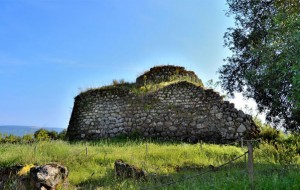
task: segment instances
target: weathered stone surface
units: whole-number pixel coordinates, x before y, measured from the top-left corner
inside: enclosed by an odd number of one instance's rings
[[[116,160],[114,166],[115,174],[117,177],[126,178],[144,179],[146,179],[147,173],[145,170],[135,167],[137,166],[131,165],[129,164],[124,162],[123,160],[119,159],[120,160]]]
[[[222,113],[217,113],[216,116],[218,119],[221,119],[223,115]]]
[[[187,141],[188,142],[194,144],[196,144],[199,140],[196,136],[192,136],[188,138]]]
[[[243,133],[247,130],[246,129],[245,125],[241,124],[237,129],[237,132],[239,133]]]
[[[31,166],[27,169],[28,165],[24,167],[20,165],[18,165],[11,167],[4,168],[0,168],[0,190],[5,189],[29,190],[55,190],[58,184],[62,185],[66,180],[68,173],[67,169],[63,166],[56,164],[48,164],[43,166]],[[26,174],[30,171],[29,175]]]
[[[67,135],[70,140],[91,139],[95,139],[111,137],[122,135],[139,134],[145,137],[155,137],[161,139],[186,139],[187,136],[194,136],[200,140],[219,142],[229,139],[233,140],[249,134],[256,134],[258,130],[251,117],[236,109],[233,104],[223,100],[219,94],[210,89],[205,89],[192,83],[184,81],[175,82],[156,91],[142,94],[135,93],[130,89],[122,85],[106,88],[88,91],[79,95],[75,98],[75,102],[68,128]],[[169,81],[169,78],[161,75],[173,76],[174,72],[174,67],[161,67],[164,71],[157,71],[157,77],[155,74],[156,69],[152,70],[148,76],[155,81],[159,75],[164,81]],[[139,88],[146,88],[142,86]]]
[[[59,184],[63,184],[65,180],[66,180],[68,175],[68,171],[67,168],[58,164],[46,164],[46,165],[34,167],[30,169],[30,183],[34,190],[40,190],[44,189],[51,190],[55,190],[56,188]]]

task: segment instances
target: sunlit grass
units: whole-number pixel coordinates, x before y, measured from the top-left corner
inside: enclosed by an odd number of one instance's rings
[[[210,144],[194,144],[147,141],[133,140],[111,141],[111,139],[91,142],[81,142],[71,143],[63,141],[42,142],[30,144],[2,144],[0,148],[0,166],[11,166],[17,163],[22,164],[45,164],[51,162],[58,162],[66,166],[69,171],[69,189],[138,189],[142,186],[153,186],[170,181],[182,179],[186,177],[192,176],[208,170],[209,166],[218,166],[244,153],[247,149],[234,146],[225,146]],[[259,189],[295,189],[300,187],[299,158],[293,167],[288,168],[280,166],[276,158],[276,151],[272,145],[264,144],[254,149],[255,165],[255,182]],[[230,165],[218,171],[179,183],[165,189],[201,189],[233,189],[249,189],[248,177],[246,167],[245,158],[242,157]],[[151,176],[156,176],[155,180],[151,179],[145,182],[141,182],[133,180],[124,180],[116,179],[114,175],[114,163],[116,159],[121,159],[136,166],[144,168]]]

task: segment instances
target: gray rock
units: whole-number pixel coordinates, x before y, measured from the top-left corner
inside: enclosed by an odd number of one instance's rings
[[[168,128],[171,130],[169,131],[176,131],[177,129],[177,127],[172,126]]]
[[[145,122],[146,124],[150,124],[151,122],[150,118],[149,120],[148,118]]]
[[[68,172],[67,168],[61,165],[57,164],[48,164],[41,166],[37,166],[30,169],[30,183],[33,189],[36,190],[40,190],[45,189],[50,190],[54,190],[58,187],[56,186],[63,184],[66,180],[68,176]]]
[[[244,133],[246,131],[246,127],[242,124],[238,127],[237,132],[240,133]]]
[[[216,116],[218,119],[221,119],[223,115],[222,113],[217,113]]]
[[[208,127],[206,125],[202,123],[203,124],[198,124],[197,123],[196,128],[201,129]]]
[[[172,126],[172,122],[166,122],[163,124],[167,127],[168,127]]]
[[[246,116],[242,110],[239,110],[238,113],[238,117],[242,118],[246,118]]]
[[[145,181],[147,174],[147,172],[146,171],[135,166],[124,162],[123,160],[119,159],[120,160],[116,160],[114,166],[115,174],[117,177],[124,178],[144,179]]]

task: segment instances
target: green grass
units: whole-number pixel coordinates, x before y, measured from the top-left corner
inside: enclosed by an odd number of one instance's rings
[[[207,144],[204,143],[201,150],[199,144],[192,145],[183,143],[159,142],[149,142],[137,140],[100,140],[102,141],[69,143],[64,141],[42,142],[31,144],[1,144],[0,149],[0,166],[11,166],[17,163],[22,164],[29,164],[33,163],[41,165],[51,162],[58,162],[66,166],[69,171],[69,189],[140,189],[143,187],[147,187],[159,185],[173,181],[181,180],[209,170],[209,165],[218,166],[244,153],[248,149],[232,146],[226,146]],[[263,144],[254,149],[255,175],[255,185],[256,189],[300,189],[300,175],[299,171],[300,161],[299,154],[295,159],[293,165],[285,166],[279,165],[278,156],[273,146],[267,144]],[[162,189],[250,189],[244,156],[233,163],[222,168],[218,171],[208,173],[170,186],[162,187]],[[136,166],[144,168],[149,174],[149,180],[145,181],[128,180],[123,180],[115,178],[114,173],[114,160],[121,159]]]
[[[196,82],[193,78],[186,76],[183,77],[173,76],[171,77],[170,77],[168,81],[154,83],[156,82],[147,82],[142,86],[138,86],[134,83],[130,83],[123,81],[119,82],[116,80],[114,80],[112,85],[104,86],[97,88],[87,88],[83,90],[81,90],[80,94],[82,94],[91,93],[96,91],[111,90],[111,91],[123,89],[121,90],[127,90],[137,95],[143,95],[147,93],[151,93],[170,85],[181,82],[185,81],[194,84],[195,86],[199,86],[204,87],[203,83],[200,81]]]

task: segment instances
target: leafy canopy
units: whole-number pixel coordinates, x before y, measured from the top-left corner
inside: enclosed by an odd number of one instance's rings
[[[254,99],[258,105],[259,111],[265,111],[267,116],[267,120],[273,124],[282,126],[289,130],[295,131],[299,131],[300,127],[300,0],[226,0],[229,6],[228,15],[234,16],[235,20],[235,26],[228,29],[224,36],[224,45],[232,51],[232,55],[225,60],[226,64],[219,69],[220,77],[222,81],[222,86],[232,97],[234,92],[242,92],[246,97]]]

